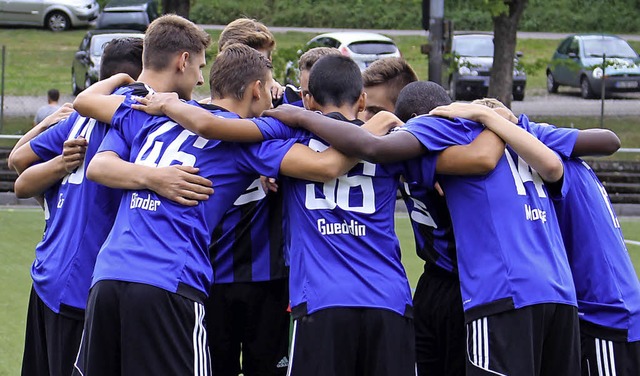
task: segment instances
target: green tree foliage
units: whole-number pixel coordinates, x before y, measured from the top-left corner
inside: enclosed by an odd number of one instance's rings
[[[267,0],[260,2],[249,0],[192,0],[190,18],[197,23],[214,24],[225,24],[241,16],[246,16],[255,18],[271,26],[287,26],[341,28],[401,29],[421,29],[421,0]],[[550,0],[529,0],[518,29],[524,31],[577,32],[597,31],[613,33],[640,33],[640,2],[636,0],[554,0],[551,5]],[[504,1],[490,0],[445,0],[445,18],[453,20],[455,30],[483,30],[488,31],[493,29],[492,15],[497,14],[506,7]]]

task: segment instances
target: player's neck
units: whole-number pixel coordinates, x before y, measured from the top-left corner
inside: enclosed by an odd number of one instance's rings
[[[342,114],[345,118],[349,120],[353,120],[357,118],[358,111],[356,107],[349,105],[336,106],[334,105],[324,105],[319,110],[324,114],[334,113],[336,112]]]
[[[157,92],[172,92],[176,91],[173,82],[173,76],[165,71],[156,71],[147,69],[143,69],[137,81],[143,83],[147,85]]]
[[[233,98],[226,98],[222,99],[212,99],[211,103],[215,105],[223,108],[238,115],[242,118],[248,117],[248,111],[247,107],[243,102]]]

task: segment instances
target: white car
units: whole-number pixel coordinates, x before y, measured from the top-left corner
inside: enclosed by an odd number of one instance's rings
[[[390,57],[400,57],[401,53],[392,39],[381,34],[366,32],[357,32],[335,32],[322,34],[315,37],[305,44],[304,48],[298,51],[298,57],[311,48],[320,47],[330,47],[337,48],[343,55],[351,57],[358,65],[361,71],[365,69],[373,62],[379,59]],[[297,85],[299,73],[297,63],[292,61],[286,63],[285,72],[285,83]]]
[[[0,25],[29,25],[43,27],[47,28],[53,31],[61,31],[70,29],[72,27],[85,26],[98,17],[100,8],[96,0],[0,0]]]

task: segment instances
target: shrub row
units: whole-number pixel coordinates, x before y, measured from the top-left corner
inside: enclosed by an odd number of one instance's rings
[[[422,5],[421,0],[268,0],[257,2],[253,0],[193,0],[190,17],[195,23],[210,24],[226,24],[238,17],[245,16],[257,19],[270,26],[287,26],[341,28],[403,29],[421,29]],[[527,8],[520,23],[519,30],[528,31],[571,32],[597,31],[616,33],[640,33],[640,17],[637,17],[640,7],[640,0],[556,0],[551,8],[548,0],[529,0]],[[486,0],[445,0],[445,18],[452,19],[456,30],[492,30],[491,15],[487,9]]]

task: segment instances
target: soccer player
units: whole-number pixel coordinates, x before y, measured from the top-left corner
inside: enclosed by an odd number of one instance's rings
[[[105,184],[118,186],[123,175],[142,167],[179,163],[198,166],[202,176],[213,179],[215,194],[196,207],[181,207],[144,190],[129,191],[123,198],[116,222],[98,257],[88,306],[84,340],[78,365],[79,369],[129,373],[156,371],[160,373],[182,374],[208,370],[202,303],[213,280],[208,248],[212,233],[224,214],[258,175],[275,176],[279,172],[316,180],[323,180],[340,174],[355,163],[330,150],[320,155],[292,140],[242,145],[217,141],[208,141],[184,129],[166,117],[154,117],[132,109],[133,99],[90,95],[100,92],[101,85],[88,90],[86,114],[103,118],[112,112],[111,124],[117,132],[106,139],[89,169],[89,176]],[[236,44],[225,48],[213,63],[210,81],[214,108],[208,109],[217,117],[236,118],[254,115],[271,106],[270,85],[272,81],[270,62],[262,55],[247,46]],[[137,353],[135,361],[113,364],[112,358]],[[135,309],[117,314],[113,312],[121,304]],[[121,327],[143,326],[134,332],[117,329]],[[160,322],[149,322],[148,317],[152,314],[163,318]],[[163,339],[169,332],[174,340],[169,343]],[[123,154],[128,155],[129,163],[118,158]],[[104,86],[112,84],[123,77],[116,77]],[[114,260],[126,260],[124,268]],[[191,101],[190,108],[196,109],[197,103]],[[128,143],[131,147],[130,153],[126,153]],[[198,335],[192,341],[192,332]],[[143,125],[138,133],[137,125]]]
[[[95,259],[101,245],[111,228],[121,195],[120,191],[110,189],[85,179],[85,168],[95,154],[108,129],[108,125],[85,118],[74,112],[68,119],[55,125],[17,150],[14,156],[16,164],[25,166],[41,161],[45,162],[28,167],[16,180],[16,194],[25,198],[44,193],[50,218],[43,241],[36,247],[36,258],[31,273],[34,281],[29,305],[22,373],[26,375],[70,375],[77,353],[84,322],[84,314]],[[126,72],[137,77],[142,67],[142,39],[138,38],[114,39],[106,46],[102,59],[100,78],[106,78],[118,72]],[[161,176],[157,181],[163,185],[169,176]]]
[[[575,156],[574,150],[580,141],[578,136],[587,132],[596,133],[601,140],[598,144],[592,143],[591,147],[601,154],[613,154],[621,144],[612,131],[597,129],[584,131],[575,129],[559,128],[546,124],[532,122],[523,114],[518,120],[502,103],[489,99],[478,102],[502,112],[503,116],[532,133],[563,157],[565,174],[564,179],[567,190],[564,196],[553,200],[574,280],[580,316],[582,375],[637,375],[640,371],[640,284],[629,256],[617,218],[604,187],[588,164]]]
[[[468,352],[467,375],[492,373],[515,374],[557,374],[574,375],[579,373],[578,334],[575,291],[555,216],[543,181],[558,182],[562,177],[563,169],[558,157],[530,134],[486,108],[481,118],[486,126],[506,141],[509,146],[493,171],[483,176],[437,175],[444,190],[456,237],[457,257],[468,336]],[[424,162],[435,164],[439,152],[451,146],[469,144],[484,128],[481,124],[460,119],[448,120],[425,116],[419,116],[408,121],[406,129],[383,137],[372,137],[354,127],[339,127],[312,113],[302,113],[289,107],[266,112],[295,124],[299,124],[314,132],[348,154],[363,156],[372,161],[404,159],[423,155]],[[439,85],[426,83],[416,83],[406,86],[396,104],[398,113],[421,114],[434,97],[447,95]],[[436,179],[433,168],[422,180],[425,187],[432,187]],[[439,115],[447,115],[447,107],[436,110]]]
[[[425,261],[424,271],[420,277],[413,295],[417,374],[421,376],[432,375],[446,375],[453,376],[465,374],[466,338],[455,251],[455,241],[449,212],[444,198],[435,189],[427,189],[418,183],[403,179],[400,190],[411,221],[418,256]],[[366,119],[381,111],[394,112],[399,93],[407,85],[418,80],[415,72],[403,58],[389,58],[375,61],[363,73],[364,88],[367,95],[365,110],[359,114],[361,118]],[[447,149],[438,159],[437,172],[446,173],[446,163],[449,158],[455,158],[454,164],[478,175],[488,172],[494,168],[498,158],[489,161],[488,166],[484,164],[480,154],[471,153],[474,149],[459,151],[460,145]],[[502,150],[505,146],[496,136],[488,133],[480,138],[487,137],[495,143],[494,150]],[[444,97],[445,101],[432,101],[432,107],[449,103]],[[458,156],[467,156],[466,161]]]
[[[367,94],[365,110],[360,113],[360,118],[365,121],[369,119],[378,112],[383,111],[394,112],[397,99],[400,91],[407,85],[418,80],[417,75],[409,64],[401,57],[396,57],[382,59],[376,60],[362,72],[365,93]]]

